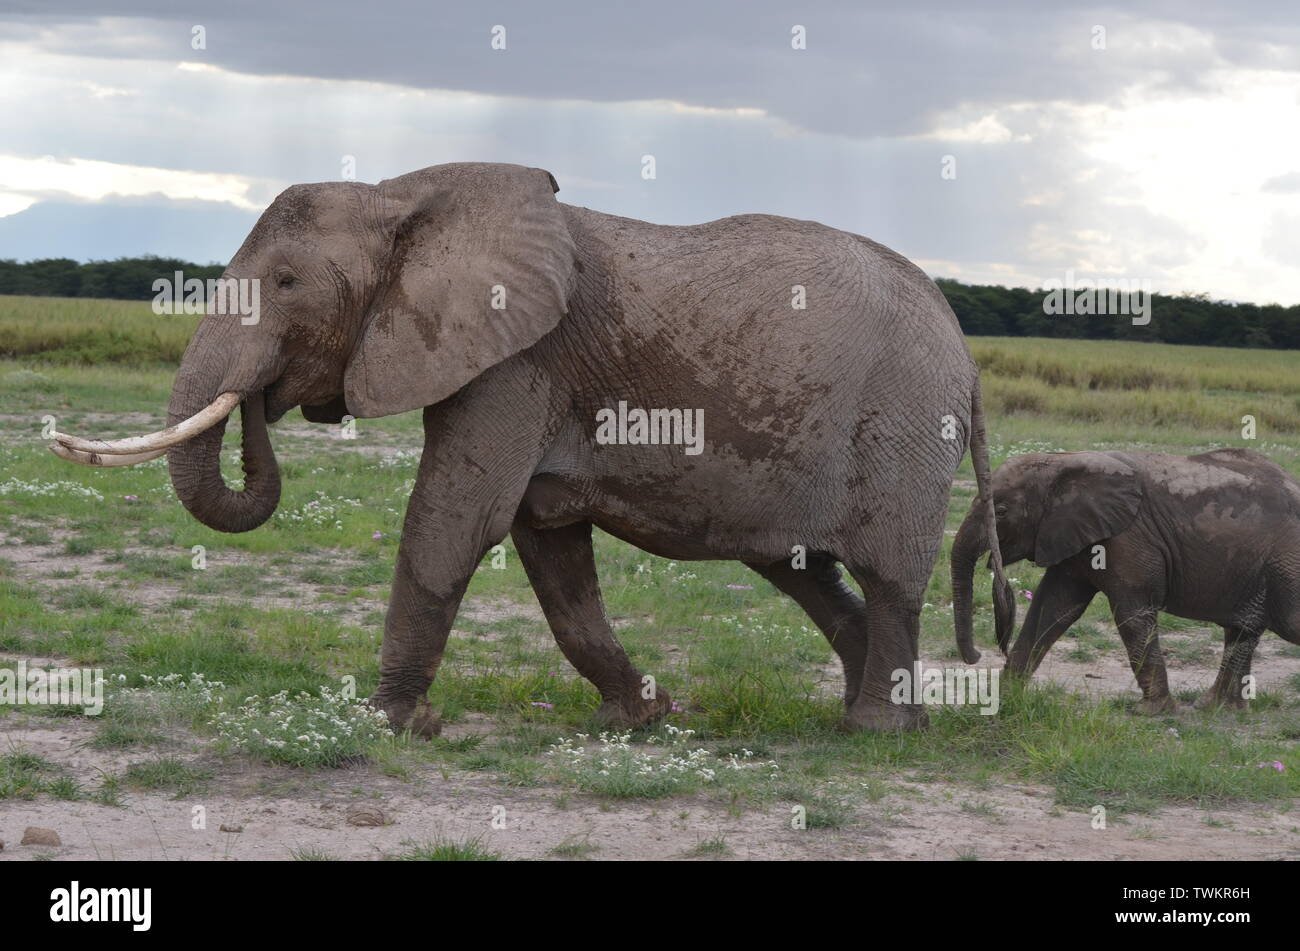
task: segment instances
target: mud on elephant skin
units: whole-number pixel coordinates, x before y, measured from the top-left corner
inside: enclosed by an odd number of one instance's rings
[[[1031,676],[1053,643],[1077,621],[1098,591],[1106,595],[1141,691],[1140,713],[1174,711],[1157,630],[1158,612],[1221,625],[1225,632],[1224,653],[1216,681],[1196,705],[1244,708],[1251,693],[1250,669],[1254,648],[1265,629],[1274,631],[1292,643],[1300,643],[1300,485],[1267,457],[1244,449],[1222,449],[1190,457],[1138,452],[1083,452],[1034,454],[1010,458],[992,477],[999,547],[1005,565],[1028,559],[1046,570],[1007,661],[1007,671]],[[972,641],[972,580],[977,559],[991,547],[982,514],[973,509],[956,535],[951,564],[957,644],[968,663],[979,658]],[[998,638],[1005,653],[1010,629]]]
[[[314,422],[424,410],[425,449],[406,513],[383,640],[380,683],[373,699],[398,727],[433,733],[438,721],[426,700],[462,597],[482,556],[510,533],[562,653],[601,692],[600,718],[620,726],[649,723],[672,709],[667,695],[650,690],[612,633],[598,586],[591,540],[593,525],[661,557],[741,560],[803,606],[831,642],[846,668],[845,725],[855,728],[916,727],[925,721],[921,707],[891,703],[891,673],[916,661],[920,608],[942,537],[952,475],[969,446],[984,498],[989,478],[977,370],[944,295],[918,268],[880,244],[812,222],[749,214],[689,227],[660,226],[561,204],[555,179],[543,169],[468,162],[431,167],[373,185],[350,182],[293,186],[266,209],[224,275],[260,281],[262,308],[255,324],[211,312],[201,322],[182,360],[171,397],[168,431],[124,444],[57,438],[55,450],[74,461],[105,465],[167,450],[176,495],[201,522],[223,531],[253,530],[272,514],[279,496],[279,475],[266,425],[299,404]],[[703,420],[703,442],[597,438],[600,419],[621,405]],[[237,401],[243,405],[245,489],[230,491],[217,465],[225,418]],[[1005,613],[1013,611],[1005,582],[998,589]],[[796,546],[807,554],[806,569],[791,562]],[[843,581],[839,565],[861,586],[862,595]],[[981,515],[993,531],[991,504]]]

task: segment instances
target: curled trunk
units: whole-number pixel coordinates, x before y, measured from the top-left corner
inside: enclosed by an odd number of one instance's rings
[[[242,491],[231,490],[225,483],[220,470],[220,451],[227,420],[223,420],[181,445],[172,448],[168,455],[171,480],[178,497],[187,510],[204,524],[218,531],[234,533],[249,531],[263,524],[275,512],[280,496],[280,482],[278,466],[267,431],[263,393],[259,391],[245,395],[241,404],[242,438],[242,463],[246,481]],[[173,393],[168,422],[172,425],[193,415],[205,405],[205,397],[189,400],[183,396],[188,391],[179,385]],[[206,394],[207,401],[214,394]]]
[[[199,325],[183,357],[175,379],[168,408],[168,427],[173,427],[203,411],[226,393],[241,397],[243,490],[234,492],[224,482],[220,468],[220,450],[229,415],[168,451],[169,470],[173,488],[185,508],[198,520],[215,530],[233,533],[249,531],[263,524],[275,512],[280,496],[280,477],[277,463],[267,431],[264,387],[276,378],[278,355],[260,324],[247,326],[229,316],[209,313]]]

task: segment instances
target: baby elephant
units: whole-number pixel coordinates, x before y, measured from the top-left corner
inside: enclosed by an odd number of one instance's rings
[[[1011,458],[995,473],[992,484],[1001,556],[1006,565],[1028,558],[1046,570],[1007,662],[1007,671],[1031,676],[1052,644],[1079,618],[1098,591],[1105,593],[1143,696],[1140,713],[1175,711],[1157,632],[1157,612],[1219,624],[1226,630],[1223,660],[1213,688],[1196,705],[1245,708],[1252,653],[1263,630],[1271,629],[1292,643],[1300,643],[1300,486],[1283,469],[1259,453],[1227,448],[1189,457],[1124,451],[1032,454]],[[976,560],[990,548],[978,498],[953,542],[951,569],[957,643],[967,664],[980,658],[972,642],[972,579]],[[999,619],[999,643],[1005,654],[1015,616]]]

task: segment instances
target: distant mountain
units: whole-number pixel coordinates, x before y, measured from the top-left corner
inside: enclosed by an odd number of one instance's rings
[[[31,260],[45,258],[71,258],[83,261],[154,255],[202,262],[227,262],[239,248],[258,217],[256,212],[238,210],[228,205],[209,202],[172,202],[162,198],[155,200],[125,200],[88,203],[41,201],[24,211],[0,219],[0,259]]]

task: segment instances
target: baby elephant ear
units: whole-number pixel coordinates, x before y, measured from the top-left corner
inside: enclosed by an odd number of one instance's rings
[[[1126,461],[1110,454],[1097,452],[1061,453],[1055,458],[1058,462],[1046,487],[1045,513],[1037,531],[1033,561],[1040,566],[1052,566],[1082,551],[1088,546],[1105,540],[1123,532],[1137,516],[1143,498],[1138,471]]]
[[[554,194],[558,188],[549,172],[512,165],[467,163],[431,167],[377,185],[383,222],[392,247],[380,255],[378,285],[344,378],[346,405],[353,415],[368,419],[432,405],[448,397],[485,370],[532,345],[557,325],[565,311],[575,274],[575,247]]]

